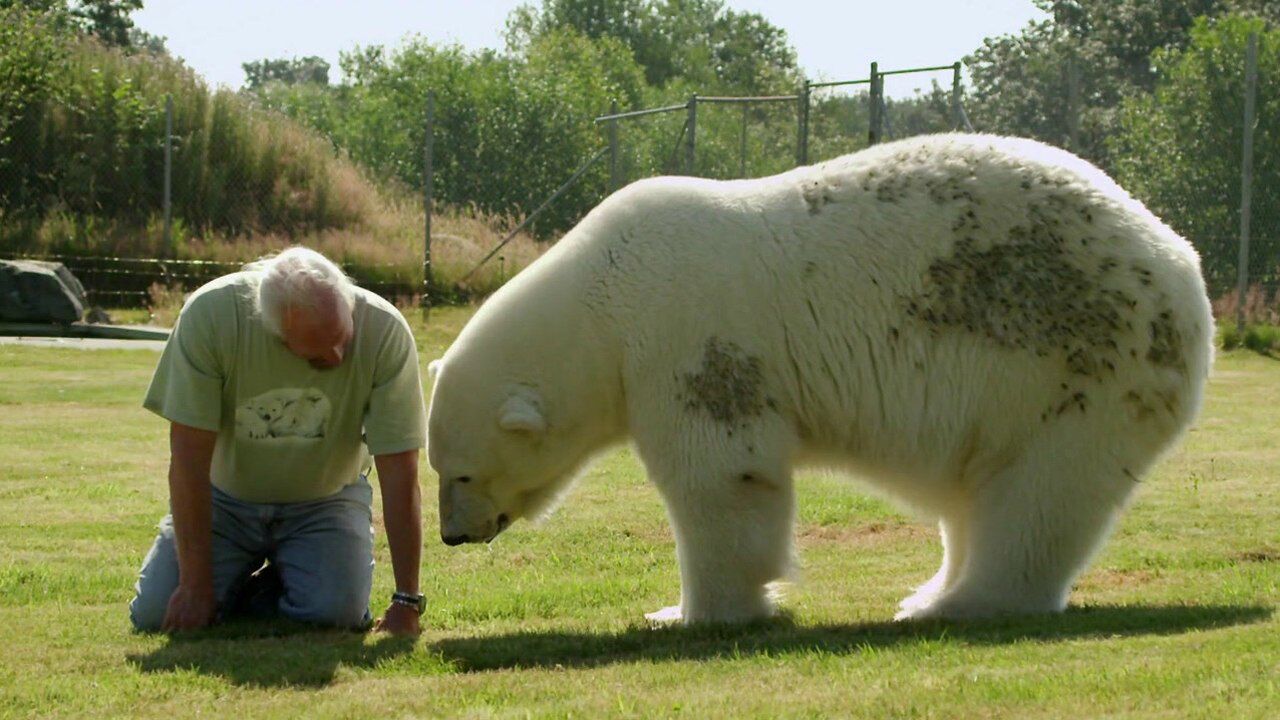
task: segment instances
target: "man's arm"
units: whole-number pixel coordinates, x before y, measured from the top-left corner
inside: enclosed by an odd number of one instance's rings
[[[382,498],[384,521],[391,557],[397,591],[415,594],[419,593],[419,578],[422,542],[421,513],[421,497],[418,482],[418,449],[403,452],[375,456]],[[419,630],[419,618],[416,610],[393,602],[375,628],[398,634],[416,634]]]
[[[216,610],[212,578],[211,532],[212,513],[210,469],[217,433],[172,422],[170,436],[171,456],[169,474],[170,500],[179,567],[179,583],[169,601],[162,628],[165,632],[198,628],[212,623]]]

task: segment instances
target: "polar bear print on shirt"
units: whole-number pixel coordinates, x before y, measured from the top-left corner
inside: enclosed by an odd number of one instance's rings
[[[332,409],[331,403],[321,390],[315,388],[277,388],[255,396],[238,407],[236,411],[237,436],[259,440],[291,437],[306,438],[320,438],[325,436],[327,425]]]

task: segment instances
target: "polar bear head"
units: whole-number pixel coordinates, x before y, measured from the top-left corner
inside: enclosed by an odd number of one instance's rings
[[[449,369],[442,369],[431,401],[428,452],[431,464],[440,475],[439,495],[442,539],[448,544],[490,541],[516,519],[537,517],[548,511],[572,480],[572,467],[566,467],[556,430],[549,426],[543,395],[537,388],[522,384],[484,390],[463,391],[466,383],[455,382]]]
[[[577,378],[560,366],[549,372],[504,373],[489,363],[465,357],[446,360],[432,369],[435,379],[428,419],[428,458],[439,477],[441,539],[447,544],[490,541],[517,519],[536,519],[548,514],[592,457],[625,436],[615,397],[592,382],[591,373],[580,372]],[[530,363],[520,362],[516,367],[529,368]]]
[[[300,393],[298,397],[287,403],[278,415],[270,421],[270,429],[273,436],[278,437],[289,436],[307,438],[319,438],[325,436],[325,428],[331,412],[331,405],[323,393],[311,387]]]
[[[517,519],[535,519],[547,513],[593,456],[625,438],[627,424],[621,374],[621,354],[613,326],[584,306],[582,289],[554,273],[572,270],[576,259],[563,256],[570,246],[559,244],[489,298],[470,320],[441,360],[428,366],[434,381],[428,419],[428,459],[440,478],[441,537],[448,544],[489,541]]]
[[[267,394],[249,400],[242,408],[262,421],[269,423],[280,417],[285,412],[285,399]]]

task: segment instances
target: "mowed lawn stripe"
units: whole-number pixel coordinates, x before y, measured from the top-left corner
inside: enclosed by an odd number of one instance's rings
[[[198,714],[251,717],[646,717],[683,715],[697,717],[1272,717],[1280,702],[1280,622],[1274,608],[1280,593],[1280,423],[1280,362],[1245,352],[1220,353],[1200,423],[1147,479],[1111,541],[1077,585],[1069,611],[1060,617],[907,625],[889,622],[897,602],[934,572],[941,556],[935,529],[831,474],[804,472],[798,484],[797,571],[778,620],[740,628],[650,629],[641,614],[677,602],[679,590],[673,538],[660,500],[629,449],[601,457],[553,516],[538,524],[518,524],[491,545],[447,548],[436,539],[435,479],[423,460],[425,635],[414,641],[269,624],[237,623],[178,638],[132,634],[125,614],[135,574],[167,504],[165,423],[138,406],[157,356],[154,352],[0,347],[0,457],[7,471],[0,483],[0,630],[6,642],[0,669],[0,717],[184,717]],[[417,310],[405,311],[415,329],[422,365],[440,355],[470,315],[469,308],[437,308],[425,327]],[[385,539],[378,535],[374,611],[384,608],[392,585]]]

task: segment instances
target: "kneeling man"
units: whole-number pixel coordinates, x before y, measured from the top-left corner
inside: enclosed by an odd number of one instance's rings
[[[136,629],[172,631],[199,628],[241,610],[269,611],[300,621],[357,629],[368,627],[373,563],[369,469],[376,462],[396,588],[391,605],[376,627],[395,633],[417,633],[422,602],[418,587],[421,546],[420,494],[417,478],[418,454],[424,443],[424,410],[415,343],[407,324],[393,305],[353,285],[337,266],[312,250],[293,248],[201,287],[185,304],[151,382],[143,405],[170,421],[170,511],[142,567],[129,614]]]

